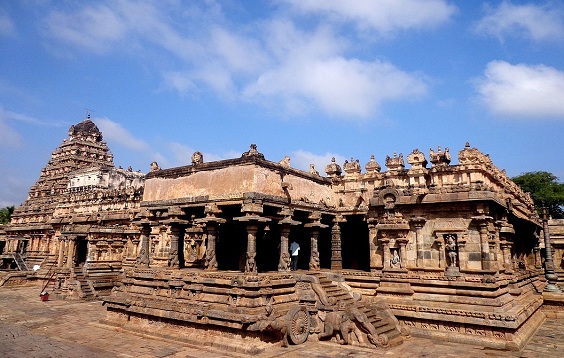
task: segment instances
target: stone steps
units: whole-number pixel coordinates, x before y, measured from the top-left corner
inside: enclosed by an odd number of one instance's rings
[[[339,306],[339,310],[351,306],[359,310],[368,320],[374,329],[375,335],[379,337],[383,335],[387,336],[387,345],[397,345],[403,342],[402,334],[398,328],[397,320],[391,314],[389,310],[381,310],[376,307],[354,299],[351,293],[345,287],[334,281],[321,272],[312,273],[318,278],[320,284],[330,301]]]

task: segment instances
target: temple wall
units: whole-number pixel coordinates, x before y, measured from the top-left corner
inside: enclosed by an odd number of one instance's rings
[[[186,176],[172,179],[168,178],[151,178],[146,180],[143,201],[154,201],[171,200],[181,198],[202,196],[217,197],[234,196],[248,192],[259,192],[263,194],[281,197],[286,197],[282,184],[281,174],[270,169],[252,165],[241,165],[221,168],[208,171],[199,171]],[[329,186],[324,186],[310,180],[290,174],[284,174],[284,182],[289,184],[288,191],[291,197],[298,200],[303,199],[315,203],[323,201],[330,206],[335,205],[334,192]]]

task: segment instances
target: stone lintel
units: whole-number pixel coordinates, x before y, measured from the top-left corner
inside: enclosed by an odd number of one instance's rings
[[[269,222],[272,220],[271,219],[263,217],[256,215],[248,215],[250,216],[234,217],[233,220],[243,222],[251,222],[264,223]]]
[[[303,225],[305,226],[303,227],[310,228],[317,228],[319,229],[328,228],[329,226],[325,224],[317,223],[308,223]]]
[[[301,224],[303,224],[299,221],[294,220],[289,217],[287,217],[278,222],[279,225],[285,225],[296,226]]]
[[[194,223],[200,224],[200,223],[204,224],[213,223],[222,224],[226,222],[226,219],[213,217],[208,217],[204,218],[199,218],[194,220]]]

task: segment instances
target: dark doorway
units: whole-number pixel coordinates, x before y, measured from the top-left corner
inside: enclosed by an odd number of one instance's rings
[[[341,237],[342,257],[343,269],[350,269],[368,271],[370,270],[369,232],[368,227],[364,219],[363,215],[351,215],[346,217],[346,222],[341,224]]]
[[[88,250],[88,242],[86,238],[87,237],[78,237],[77,240],[77,250],[76,257],[77,261],[76,262],[77,266],[81,266],[86,262]]]

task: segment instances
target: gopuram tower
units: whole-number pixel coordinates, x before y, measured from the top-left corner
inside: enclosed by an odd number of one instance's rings
[[[57,199],[67,188],[70,173],[78,169],[94,167],[114,167],[113,157],[97,126],[92,122],[89,115],[84,121],[70,127],[68,132],[70,139],[64,139],[62,144],[54,150],[48,163],[41,171],[40,176],[35,184],[31,186],[27,200],[19,207],[15,211],[12,217],[12,224],[25,224],[28,228],[35,224],[41,227],[45,226],[45,219],[51,216],[57,203]]]

